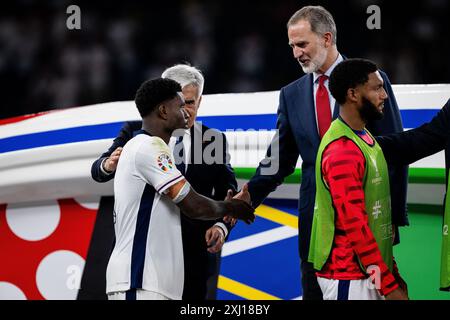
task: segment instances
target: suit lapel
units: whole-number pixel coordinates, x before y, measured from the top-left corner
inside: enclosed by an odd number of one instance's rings
[[[333,115],[333,120],[337,118],[339,115],[339,110],[340,106],[335,100]]]
[[[194,124],[190,129],[190,134],[191,144],[190,153],[189,155],[190,161],[187,168],[185,176],[186,176],[191,173],[191,169],[193,169],[194,159],[194,155],[195,137],[196,135],[202,137],[203,135],[202,131],[202,127],[196,122],[194,122]],[[203,152],[203,145],[202,147],[202,154]]]
[[[333,120],[337,118],[338,118],[339,114],[340,105],[335,100],[333,115]],[[341,54],[341,55],[343,58],[343,60],[346,60],[347,59],[346,56],[345,56]],[[331,94],[330,91],[329,94]]]
[[[303,81],[299,82],[298,89],[301,94],[294,95],[299,98],[298,99],[296,106],[297,113],[300,121],[311,141],[315,145],[319,145],[320,141],[316,122],[314,101],[313,94],[313,74],[308,74]]]

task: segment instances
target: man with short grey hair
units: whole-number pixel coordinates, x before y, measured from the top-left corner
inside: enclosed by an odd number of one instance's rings
[[[172,139],[171,149],[172,148],[178,169],[183,173],[187,180],[198,193],[215,200],[224,200],[229,189],[236,191],[237,184],[233,169],[229,163],[229,155],[226,147],[227,142],[224,134],[195,121],[202,98],[204,83],[204,77],[196,67],[185,64],[177,64],[165,70],[162,74],[162,78],[168,78],[180,83],[185,103],[184,110],[189,114],[188,129],[184,131],[178,139]],[[221,220],[213,221],[204,221],[191,219],[182,214],[181,221],[185,270],[183,299],[196,300],[215,299],[220,262],[221,249],[232,227],[230,223]],[[115,171],[122,149],[126,142],[133,137],[133,132],[140,130],[142,125],[142,121],[131,121],[125,123],[109,150],[103,154],[92,165],[91,172],[92,178],[98,182],[106,182],[114,178]],[[211,149],[213,143],[216,152],[214,164],[203,157],[205,148]],[[213,137],[212,141],[203,138],[206,132]]]
[[[311,31],[317,34],[323,35],[327,32],[330,32],[332,36],[332,44],[335,45],[337,44],[337,32],[336,25],[332,16],[329,11],[320,6],[307,6],[302,8],[293,14],[289,20],[287,24],[287,28],[295,25],[301,20],[306,20],[310,22],[311,27]]]
[[[190,85],[192,85],[198,88],[198,96],[201,97],[203,92],[204,84],[204,78],[201,72],[196,68],[192,66],[185,64],[178,64],[166,69],[161,76],[163,78],[168,78],[177,81],[183,87]]]
[[[294,56],[297,59],[305,73],[315,73],[319,71],[327,71],[321,70],[335,62],[340,62],[342,59],[337,49],[336,30],[336,26],[330,13],[322,7],[318,6],[308,6],[297,11],[290,19],[287,24],[289,41],[289,44],[293,50]],[[296,40],[301,40],[301,43],[295,43]],[[308,47],[312,50],[308,53]],[[310,33],[305,31],[309,28]]]
[[[290,175],[294,172],[298,158],[302,157],[302,168],[299,204],[299,248],[301,260],[303,299],[322,299],[322,293],[318,285],[313,267],[308,261],[308,257],[316,187],[315,174],[315,163],[318,149],[321,139],[329,127],[332,120],[338,116],[339,106],[328,90],[328,78],[337,64],[345,59],[338,51],[336,43],[336,26],[332,15],[322,6],[306,6],[294,13],[287,23],[288,40],[294,56],[306,74],[280,90],[277,124],[278,133],[274,139],[278,139],[279,152],[273,155],[269,147],[266,158],[260,163],[256,173],[248,183],[248,188],[253,206],[256,207]],[[393,167],[389,168],[391,185],[393,225],[399,226],[408,225],[406,211],[407,167]],[[385,117],[381,120],[369,122],[367,126],[372,133],[379,135],[403,131],[400,113],[388,78],[385,73],[380,72],[384,82],[384,88],[388,95],[384,109]],[[269,175],[264,174],[265,168],[272,167],[272,161],[279,164],[279,170],[275,174]]]
[[[199,123],[195,125],[198,109],[201,103],[204,84],[204,77],[198,69],[192,66],[185,64],[177,64],[165,70],[162,74],[161,78],[168,78],[177,81],[181,86],[183,90],[183,95],[185,99],[185,109],[189,114],[189,128],[195,127],[199,130],[201,125]]]

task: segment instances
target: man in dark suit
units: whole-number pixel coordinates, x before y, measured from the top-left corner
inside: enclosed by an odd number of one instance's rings
[[[387,162],[397,165],[407,165],[445,149],[445,154],[446,174],[447,180],[450,164],[450,101],[449,99],[440,111],[428,122],[414,129],[399,133],[385,135],[376,137],[377,142],[380,144]]]
[[[407,165],[445,149],[446,183],[446,194],[444,202],[444,217],[442,233],[441,276],[440,289],[444,291],[450,291],[450,239],[448,233],[448,226],[450,222],[450,200],[448,197],[449,177],[450,159],[450,100],[448,100],[442,109],[433,117],[431,121],[420,126],[414,129],[399,133],[376,137],[377,141],[380,145],[383,151],[386,161],[395,165]]]
[[[294,58],[300,63],[305,75],[280,90],[277,125],[278,132],[267,152],[266,158],[260,163],[255,174],[248,184],[252,205],[256,207],[283,182],[284,178],[293,173],[299,156],[302,158],[302,174],[299,204],[299,247],[301,264],[303,299],[322,299],[322,294],[317,282],[314,268],[307,262],[312,222],[315,192],[315,161],[321,138],[328,128],[332,120],[338,116],[339,107],[328,91],[328,79],[335,66],[345,58],[337,51],[336,40],[336,26],[330,13],[321,6],[307,6],[296,12],[287,23],[289,43],[293,51]],[[403,130],[400,113],[388,77],[380,71],[384,82],[384,88],[388,95],[385,105],[383,120],[369,123],[366,128],[377,135],[399,132]],[[408,224],[406,212],[407,167],[397,167],[389,166],[391,189],[391,193],[395,195],[392,202],[393,215],[393,223],[396,227]],[[269,171],[276,166],[278,170],[274,173]],[[278,146],[278,151],[273,150],[271,146]]]
[[[178,169],[184,174],[187,180],[198,193],[216,200],[224,200],[228,190],[236,191],[237,184],[233,169],[229,163],[229,156],[226,149],[226,139],[224,134],[216,130],[211,129],[195,121],[202,96],[204,80],[199,70],[189,65],[177,65],[165,70],[161,77],[171,79],[180,83],[185,101],[185,109],[189,114],[189,129],[181,132],[180,136],[171,142]],[[218,275],[220,266],[220,250],[231,228],[230,224],[223,221],[204,221],[191,219],[182,214],[181,219],[183,246],[185,269],[183,299],[194,300],[215,299]],[[131,121],[125,123],[109,150],[103,154],[93,163],[91,171],[93,179],[99,182],[105,182],[113,179],[116,166],[123,146],[132,138],[135,131],[140,130],[142,125],[142,121]],[[205,164],[204,151],[208,147],[213,150],[211,157],[217,161],[212,164]],[[205,136],[212,136],[212,139],[206,139]],[[214,144],[213,149],[210,144]]]

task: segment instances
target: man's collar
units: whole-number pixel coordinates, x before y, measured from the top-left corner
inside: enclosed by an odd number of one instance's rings
[[[137,130],[133,132],[133,137],[135,137],[137,135],[141,134],[145,134],[149,136],[154,136],[147,131],[143,129],[139,129],[141,130]]]
[[[190,131],[191,135],[195,130],[197,133],[201,133],[202,131],[202,126],[201,122],[199,122],[196,120],[191,128]]]
[[[339,53],[337,58],[334,63],[330,66],[324,74],[325,75],[329,78],[331,74],[331,73],[338,64],[344,60],[344,59],[340,53]],[[314,72],[313,75],[313,82],[315,83],[322,74],[320,73]]]

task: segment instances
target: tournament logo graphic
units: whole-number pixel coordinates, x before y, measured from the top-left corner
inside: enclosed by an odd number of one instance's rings
[[[157,162],[159,167],[162,171],[167,172],[173,169],[173,164],[172,160],[168,154],[163,154],[165,153],[158,155]]]

